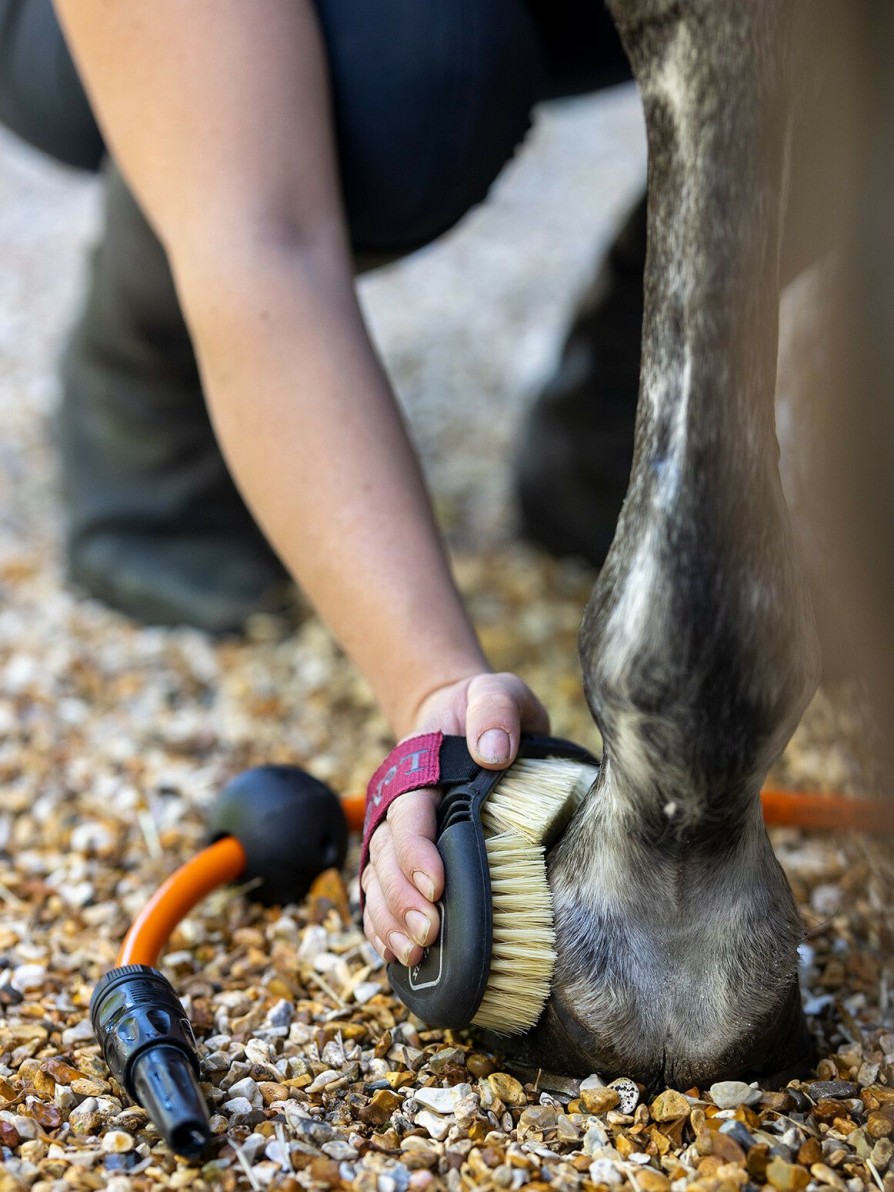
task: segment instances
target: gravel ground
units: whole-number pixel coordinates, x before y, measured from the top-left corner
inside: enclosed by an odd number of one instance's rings
[[[311,615],[296,630],[259,618],[245,642],[214,643],[196,631],[141,629],[64,587],[61,572],[53,436],[54,359],[77,294],[81,258],[98,214],[96,187],[0,136],[0,487],[0,1147],[0,1190],[91,1188],[354,1188],[367,1192],[485,1187],[682,1189],[894,1187],[894,1016],[885,851],[868,839],[777,833],[776,842],[803,909],[805,997],[822,1058],[814,1079],[779,1093],[735,1086],[651,1094],[549,1077],[525,1084],[466,1036],[424,1030],[391,998],[383,970],[330,887],[296,907],[267,911],[229,892],[214,897],[177,932],[165,961],[199,1035],[216,1140],[203,1164],[177,1161],[109,1079],[85,1018],[90,991],[147,894],[201,840],[203,815],[221,784],[246,765],[277,760],[304,765],[343,791],[360,788],[390,744],[367,690]],[[563,325],[617,219],[643,182],[644,147],[636,93],[623,90],[544,111],[528,146],[497,186],[492,201],[439,244],[362,282],[364,304],[410,417],[474,616],[496,665],[519,670],[549,702],[556,731],[593,745],[596,736],[583,705],[574,651],[578,618],[593,576],[580,565],[552,561],[514,540],[508,464],[525,403],[551,368]],[[865,723],[852,687],[821,691],[774,777],[780,784],[858,792],[866,787]]]

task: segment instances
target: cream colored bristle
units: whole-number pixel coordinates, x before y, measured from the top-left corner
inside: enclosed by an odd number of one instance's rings
[[[542,844],[552,830],[561,830],[597,777],[598,767],[569,759],[554,758],[550,759],[520,759],[509,769],[489,796],[483,808],[482,819],[486,830],[495,833],[513,829],[534,845]]]
[[[517,1033],[531,1028],[539,1017],[548,995],[555,957],[551,902],[546,877],[544,850],[531,844],[517,832],[509,831],[486,840],[493,902],[493,933],[491,966],[486,992],[473,1021],[476,1025],[499,1032]]]
[[[562,829],[598,775],[598,767],[567,759],[520,759],[506,773],[484,803],[481,814],[489,865],[493,910],[492,956],[487,988],[474,1019],[476,1025],[503,1034],[524,1033],[536,1024],[549,995],[556,956],[552,906],[546,871],[544,843],[551,833]]]

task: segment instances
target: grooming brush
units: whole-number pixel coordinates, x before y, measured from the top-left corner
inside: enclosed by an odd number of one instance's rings
[[[469,760],[468,776],[455,783],[442,779],[444,792],[438,811],[437,845],[445,867],[444,896],[438,905],[441,919],[439,937],[416,966],[389,965],[391,986],[405,1005],[431,1026],[459,1028],[472,1024],[506,1036],[526,1032],[537,1022],[549,995],[556,956],[552,908],[545,861],[547,848],[562,834],[578,805],[599,774],[598,761],[584,749],[569,742],[546,737],[524,736],[517,761],[504,771],[484,770]],[[456,739],[445,738],[456,749]]]

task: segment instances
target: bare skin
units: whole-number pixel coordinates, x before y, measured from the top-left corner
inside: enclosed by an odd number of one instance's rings
[[[107,143],[168,253],[198,359],[211,416],[227,462],[250,508],[288,568],[367,679],[397,737],[435,729],[464,733],[478,763],[497,769],[515,756],[521,731],[547,729],[546,711],[519,677],[491,673],[453,581],[415,454],[356,302],[350,251],[338,187],[323,49],[310,0],[267,0],[262,21],[240,0],[58,1],[57,7]],[[435,794],[422,791],[399,799],[375,837],[366,879],[366,932],[383,957],[414,964],[437,933],[443,870],[433,843]]]

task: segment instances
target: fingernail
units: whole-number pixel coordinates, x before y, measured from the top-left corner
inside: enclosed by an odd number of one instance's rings
[[[491,729],[482,734],[477,743],[477,749],[480,756],[490,763],[496,764],[508,762],[510,754],[510,740],[508,735],[505,731],[498,729]]]
[[[394,931],[389,934],[388,939],[388,943],[391,950],[400,960],[405,965],[409,965],[409,957],[414,945],[411,940],[400,932]]]
[[[427,874],[422,871],[415,871],[412,876],[413,883],[419,891],[429,902],[434,902],[435,892],[434,884],[432,880]]]
[[[410,934],[417,944],[424,946],[426,945],[431,928],[430,922],[426,916],[415,910],[411,910],[406,913],[405,921]]]
[[[377,934],[374,938],[374,946],[376,950],[383,959],[385,958],[385,954],[388,950],[385,944]]]

